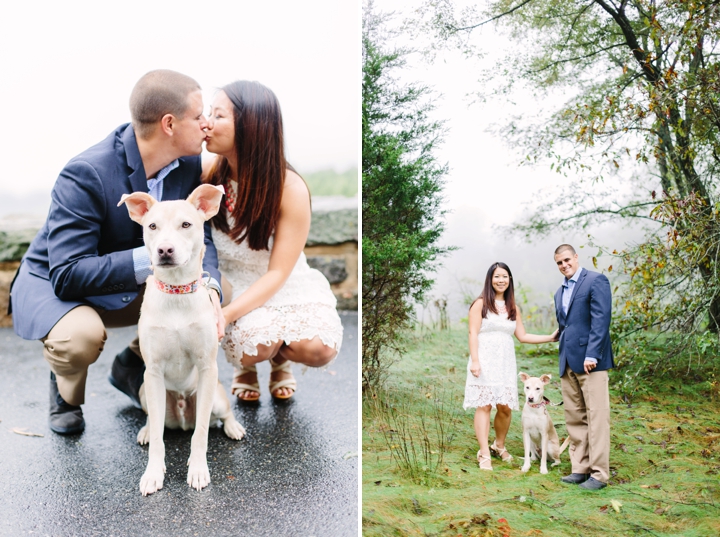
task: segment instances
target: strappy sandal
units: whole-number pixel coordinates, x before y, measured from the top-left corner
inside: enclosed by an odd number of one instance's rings
[[[477,458],[480,470],[493,471],[492,465],[491,458],[483,455],[482,454],[480,449],[477,453]]]
[[[231,393],[237,397],[239,401],[248,402],[257,402],[260,398],[260,388],[257,379],[257,370],[255,366],[240,366],[234,368],[234,375],[233,382],[231,386]],[[255,374],[255,382],[250,384],[241,381],[241,377],[242,377],[251,373]],[[257,396],[240,396],[245,392],[256,392]]]
[[[491,454],[492,454],[500,458],[504,462],[508,462],[512,460],[513,456],[508,452],[506,448],[498,448],[495,442],[489,447]]]
[[[292,365],[290,359],[281,364],[277,364],[273,359],[270,359],[271,369],[269,389],[273,398],[281,400],[286,400],[291,398],[296,390],[297,386],[295,378],[292,372]],[[274,373],[284,373],[289,374],[289,377],[284,379],[273,382],[272,379]],[[282,388],[288,388],[293,391],[288,395],[279,395],[275,393]]]

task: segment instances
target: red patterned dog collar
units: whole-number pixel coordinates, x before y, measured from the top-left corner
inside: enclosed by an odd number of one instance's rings
[[[202,281],[199,279],[187,284],[181,285],[173,285],[162,282],[156,279],[155,282],[158,289],[168,294],[188,294],[196,292],[198,288]]]

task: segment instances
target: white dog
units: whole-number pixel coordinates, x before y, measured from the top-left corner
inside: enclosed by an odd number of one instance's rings
[[[569,444],[569,436],[561,446],[559,446],[559,439],[547,409],[549,401],[544,395],[544,386],[548,384],[552,377],[548,373],[538,377],[532,377],[521,371],[518,376],[523,381],[526,400],[522,413],[523,438],[525,453],[524,463],[521,469],[522,472],[526,472],[530,469],[531,461],[540,457],[540,474],[548,474],[547,459],[548,454],[554,461],[552,466],[560,465],[560,456]]]
[[[187,483],[198,491],[210,483],[207,455],[208,428],[212,420],[223,420],[225,435],[239,441],[246,431],[235,419],[227,395],[218,380],[217,356],[218,344],[215,313],[209,292],[202,284],[202,260],[204,253],[204,222],[216,214],[223,194],[222,186],[201,185],[185,200],[157,202],[146,193],[138,192],[123,197],[119,204],[126,203],[131,219],[143,226],[144,241],[150,253],[154,274],[147,280],[138,328],[141,352],[146,365],[143,385],[140,391],[141,405],[148,415],[147,423],[140,431],[137,438],[140,444],[149,443],[149,458],[146,470],[140,481],[140,490],[144,497],[162,488],[165,470],[163,433],[164,427],[188,429],[193,428]]]

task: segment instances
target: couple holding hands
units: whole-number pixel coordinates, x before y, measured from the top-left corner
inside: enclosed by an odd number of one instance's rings
[[[474,427],[479,444],[478,461],[481,470],[492,470],[491,451],[505,462],[512,459],[505,446],[512,410],[519,410],[516,366],[513,335],[522,343],[538,344],[559,341],[559,366],[567,431],[570,439],[571,474],[562,478],[563,483],[577,484],[584,489],[597,490],[606,487],[609,476],[610,431],[608,370],[614,366],[609,330],[611,319],[611,291],[608,279],[603,275],[580,267],[577,253],[570,244],[562,244],[555,250],[554,259],[564,279],[554,298],[558,329],[549,336],[528,334],[523,326],[521,311],[515,302],[512,272],[505,263],[494,263],[488,270],[482,294],[471,306],[469,316],[469,343],[470,353],[463,408],[475,408]],[[489,447],[490,414],[492,407],[497,409],[494,421],[495,441]]]
[[[147,277],[153,273],[141,226],[130,220],[127,209],[117,206],[124,193],[147,192],[158,201],[184,199],[202,182],[223,186],[226,194],[218,214],[205,224],[205,252],[203,267],[216,314],[217,327],[228,361],[235,365],[232,392],[242,401],[258,401],[260,394],[255,364],[266,360],[271,363],[270,392],[277,399],[291,398],[296,388],[291,362],[313,367],[325,366],[337,355],[342,339],[342,325],[335,308],[336,300],[324,275],[308,266],[303,251],[309,231],[311,217],[310,194],[304,181],[285,160],[282,118],[279,103],[271,90],[256,82],[236,81],[218,90],[206,118],[200,85],[188,76],[169,70],[154,70],[145,75],[136,83],[130,98],[131,123],[120,126],[104,140],[69,161],[54,184],[48,219],[27,250],[11,288],[11,307],[15,331],[21,338],[43,342],[43,354],[50,367],[50,428],[58,434],[76,434],[85,428],[82,411],[88,367],[98,359],[107,338],[106,328],[137,325]],[[140,407],[139,394],[145,368],[137,337],[114,361],[109,381]],[[201,161],[203,141],[212,157]]]

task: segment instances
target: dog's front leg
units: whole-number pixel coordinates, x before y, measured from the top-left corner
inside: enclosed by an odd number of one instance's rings
[[[162,488],[166,469],[164,460],[165,450],[163,438],[166,406],[166,393],[163,373],[156,368],[148,367],[144,376],[145,393],[147,400],[148,421],[149,455],[147,468],[140,481],[140,489],[143,496],[154,493]]]
[[[522,472],[526,472],[530,470],[531,452],[531,446],[532,442],[530,436],[529,430],[523,429],[523,438],[525,454],[524,459],[524,463],[521,469]]]
[[[192,437],[191,446],[191,452],[188,462],[189,467],[187,481],[189,485],[199,491],[210,483],[210,476],[207,461],[207,447],[209,424],[212,411],[214,395],[218,380],[218,372],[216,360],[214,357],[211,363],[199,370],[198,381],[196,417],[195,431]]]
[[[543,474],[547,474],[548,472],[547,466],[548,446],[548,435],[545,430],[541,436],[541,450],[540,473]]]

